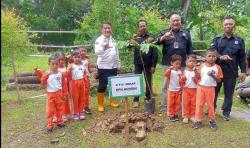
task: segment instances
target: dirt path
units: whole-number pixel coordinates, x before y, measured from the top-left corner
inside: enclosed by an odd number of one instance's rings
[[[249,108],[247,109],[242,112],[243,111],[239,111],[235,109],[234,108],[231,112],[231,116],[234,118],[239,119],[246,121],[250,123],[250,109]]]

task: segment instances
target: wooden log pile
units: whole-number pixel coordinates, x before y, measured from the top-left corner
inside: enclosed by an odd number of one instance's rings
[[[31,72],[25,72],[17,74],[17,83],[19,84],[19,88],[22,89],[28,90],[33,89],[41,89],[41,87],[40,83],[41,83],[40,79],[37,75],[36,77],[35,74]],[[9,90],[13,90],[16,89],[16,83],[14,77],[12,77],[9,79],[9,83],[8,83],[6,88]]]

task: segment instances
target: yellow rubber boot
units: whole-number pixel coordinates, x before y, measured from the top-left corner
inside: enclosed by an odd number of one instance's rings
[[[98,105],[98,111],[100,112],[104,112],[104,107],[103,103],[104,99],[104,93],[97,93]]]
[[[115,101],[113,99],[109,99],[109,105],[114,108],[120,107],[119,106],[119,104],[115,103]]]

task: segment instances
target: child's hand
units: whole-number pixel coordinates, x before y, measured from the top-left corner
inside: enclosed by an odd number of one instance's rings
[[[109,44],[109,40],[108,40],[104,42],[103,45],[104,50],[111,48]]]
[[[71,64],[69,64],[67,68],[67,71],[72,71],[73,69],[73,65]]]
[[[72,56],[70,55],[68,56],[66,56],[65,61],[67,63],[72,63]]]
[[[45,71],[44,75],[45,74],[46,75],[50,75],[52,73],[49,71]]]
[[[181,74],[180,78],[184,81],[188,80],[187,79],[185,75],[183,74]]]
[[[207,74],[210,76],[214,76],[214,72],[215,73],[212,69],[210,72],[209,70]]]

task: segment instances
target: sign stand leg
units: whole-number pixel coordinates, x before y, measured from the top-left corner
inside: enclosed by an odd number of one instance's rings
[[[129,123],[128,119],[129,121],[128,116],[128,99],[126,96],[125,101],[125,110],[126,120],[125,129],[125,133],[126,145],[129,145]]]

